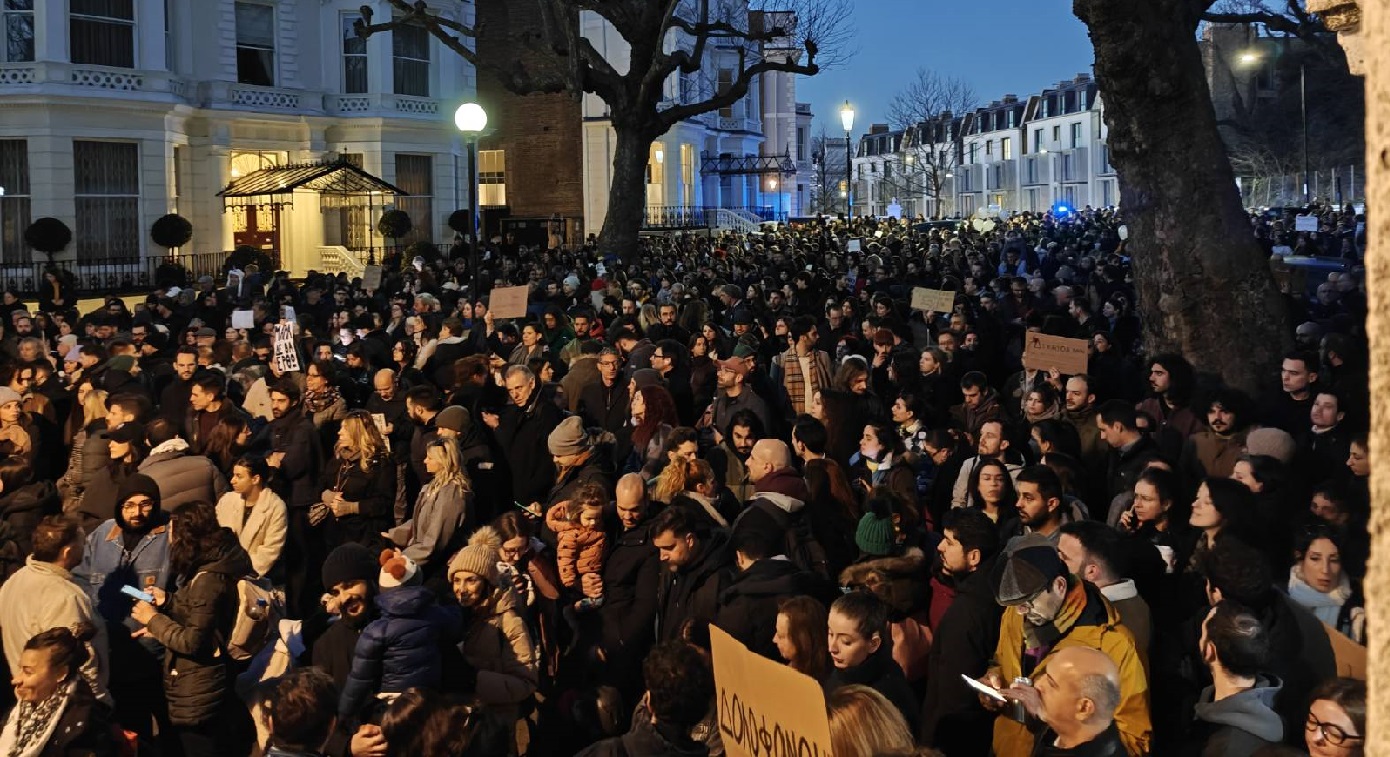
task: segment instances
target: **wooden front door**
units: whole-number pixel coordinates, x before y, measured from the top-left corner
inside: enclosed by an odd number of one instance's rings
[[[239,206],[233,209],[234,222],[234,246],[246,245],[268,252],[280,250],[280,206],[276,205]]]

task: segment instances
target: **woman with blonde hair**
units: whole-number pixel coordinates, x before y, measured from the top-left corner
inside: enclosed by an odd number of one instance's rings
[[[889,700],[877,691],[867,686],[851,685],[837,688],[826,697],[832,753],[844,757],[871,757],[885,752],[915,748],[913,737],[903,716]]]
[[[72,444],[66,471],[56,484],[62,497],[64,512],[72,512],[80,505],[88,473],[84,471],[86,447],[89,439],[105,430],[107,410],[105,403],[108,395],[104,389],[95,388],[90,381],[84,380],[77,386],[71,424],[77,427],[72,439]]]
[[[658,478],[658,487],[664,495],[665,489],[671,487],[679,487],[670,495],[670,505],[683,505],[702,512],[714,523],[721,528],[729,528],[730,520],[720,511],[718,497],[719,492],[718,479],[711,464],[707,460],[698,459],[694,460],[680,459],[671,463],[662,473],[663,478],[669,473],[669,478],[664,483]],[[652,499],[656,499],[656,491]]]
[[[425,468],[433,477],[419,493],[412,517],[382,534],[418,565],[426,581],[442,573],[449,556],[462,546],[462,536],[467,533],[473,502],[473,493],[458,446],[452,439],[440,438],[428,443],[424,456]]]
[[[333,460],[324,467],[321,482],[323,489],[321,501],[310,510],[310,521],[316,525],[327,522],[326,543],[331,547],[348,542],[355,542],[374,549],[381,546],[381,533],[392,526],[396,481],[396,466],[387,449],[385,442],[368,412],[354,409],[345,416],[339,429]]]
[[[810,596],[794,596],[784,600],[779,604],[775,624],[774,644],[789,667],[818,681],[822,679],[827,670],[829,659],[827,647],[828,623],[828,613],[823,604]]]

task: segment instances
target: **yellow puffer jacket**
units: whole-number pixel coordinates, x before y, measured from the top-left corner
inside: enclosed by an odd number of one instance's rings
[[[1070,647],[1086,647],[1100,650],[1115,662],[1119,670],[1121,689],[1121,700],[1114,719],[1127,753],[1133,757],[1149,754],[1152,733],[1147,679],[1144,667],[1130,631],[1123,625],[1115,608],[1093,587],[1086,585],[1087,602],[1104,602],[1107,617],[1104,625],[1075,627],[1061,639],[1031,673],[1030,678],[1035,681],[1042,675],[1053,656],[1060,650]],[[1002,617],[1000,636],[992,667],[1007,686],[1014,678],[1022,675],[1021,660],[1024,645],[1023,616],[1009,608]],[[1027,757],[1032,754],[1035,735],[1023,725],[1001,714],[995,721],[993,746],[996,757]]]

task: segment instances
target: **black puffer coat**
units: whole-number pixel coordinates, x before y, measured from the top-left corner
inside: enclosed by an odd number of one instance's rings
[[[166,648],[164,677],[170,720],[174,725],[191,726],[205,723],[218,715],[232,688],[230,662],[224,647],[234,625],[237,603],[236,581],[252,572],[251,560],[230,530],[222,529],[219,541],[205,554],[198,556],[198,565],[190,571],[193,577],[181,580],[180,587],[170,595],[160,614],[152,618],[146,627],[149,633]]]

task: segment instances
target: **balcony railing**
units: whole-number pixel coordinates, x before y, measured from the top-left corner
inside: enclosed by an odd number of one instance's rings
[[[752,206],[721,208],[708,208],[696,206],[649,206],[644,211],[643,230],[695,229],[706,229],[720,226],[719,219],[721,211],[754,223],[786,222],[787,214],[773,206]]]
[[[212,276],[221,284],[225,278],[229,252],[213,251],[152,256],[141,258],[105,258],[82,260],[61,260],[52,262],[0,263],[0,283],[22,297],[35,297],[42,285],[44,272],[50,265],[68,274],[72,279],[75,295],[82,297],[149,291],[159,286],[188,286],[204,275]],[[279,268],[279,255],[275,252],[269,252],[274,267]]]
[[[174,74],[162,71],[150,71],[49,61],[0,64],[0,91],[22,87],[24,91],[44,91],[69,94],[88,93],[101,96],[111,92],[124,92],[171,95],[181,100],[185,95],[186,83]]]

